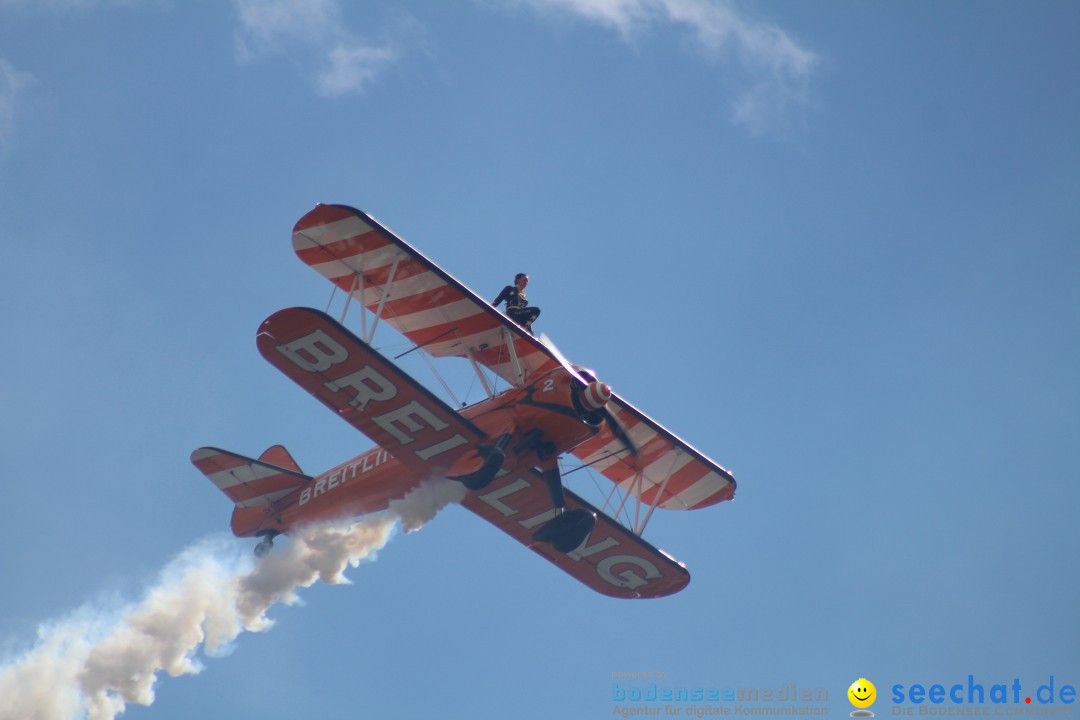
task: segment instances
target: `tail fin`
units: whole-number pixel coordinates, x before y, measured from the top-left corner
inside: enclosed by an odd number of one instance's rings
[[[259,457],[260,461],[302,474],[302,471],[291,455],[283,445],[274,445],[262,453]]]
[[[236,504],[232,526],[234,533],[239,536],[251,535],[262,528],[273,503],[309,482],[311,477],[303,474],[287,451],[282,446],[274,446],[269,449],[257,460],[216,448],[206,447],[194,451],[191,456],[192,463]],[[274,459],[278,464],[267,462]]]

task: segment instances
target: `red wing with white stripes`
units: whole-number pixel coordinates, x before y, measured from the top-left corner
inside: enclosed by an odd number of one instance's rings
[[[450,466],[454,459],[485,436],[481,430],[330,317],[311,308],[291,308],[274,313],[260,326],[256,344],[263,357],[358,430],[366,435],[403,464],[425,477]]]
[[[468,358],[486,367],[515,386],[557,365],[546,349],[483,299],[367,214],[348,206],[319,204],[296,223],[292,238],[295,253],[306,263],[371,311],[370,330],[366,325],[363,334],[369,343],[377,321],[388,323],[433,357],[455,356]]]
[[[619,439],[609,426],[604,426],[597,435],[570,451],[586,465],[600,473],[647,506],[673,510],[692,510],[710,506],[733,498],[736,484],[732,474],[711,460],[626,401],[615,395],[607,406],[628,436],[636,452],[630,452],[626,443]]]

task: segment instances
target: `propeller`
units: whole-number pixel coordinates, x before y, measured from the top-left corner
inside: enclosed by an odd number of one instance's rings
[[[595,380],[588,380],[571,364],[547,335],[542,333],[538,339],[552,354],[569,374],[580,383],[583,397],[583,403],[592,411],[600,413],[615,436],[629,452],[633,456],[638,455],[638,449],[625,428],[615,415],[606,405],[613,395],[610,386]]]

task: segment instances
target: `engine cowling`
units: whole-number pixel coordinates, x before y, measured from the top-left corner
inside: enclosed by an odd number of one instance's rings
[[[604,408],[612,397],[611,388],[607,384],[594,380],[583,387],[579,385],[573,385],[573,403],[580,419],[591,427],[598,427],[604,420]]]

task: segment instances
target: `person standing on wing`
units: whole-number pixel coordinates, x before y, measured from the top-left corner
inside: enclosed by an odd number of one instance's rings
[[[524,328],[529,334],[533,334],[531,326],[541,312],[539,308],[529,306],[525,291],[529,279],[526,273],[519,273],[515,276],[514,285],[505,286],[492,304],[497,308],[505,299],[506,305],[506,315]]]

